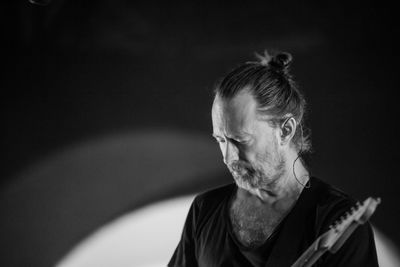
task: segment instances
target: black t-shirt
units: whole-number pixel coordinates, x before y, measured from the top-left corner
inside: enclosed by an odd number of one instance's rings
[[[276,228],[272,234],[263,245],[255,249],[246,248],[237,240],[232,228],[229,217],[229,204],[237,189],[236,185],[232,183],[206,192],[196,196],[190,208],[184,227],[181,239],[168,265],[172,267],[185,266],[198,267],[241,267],[250,266],[259,267],[272,266],[280,267],[291,266],[301,255],[320,235],[329,230],[329,226],[353,206],[356,202],[339,190],[312,176],[309,188],[304,188],[297,202],[289,213]],[[378,267],[374,238],[371,226],[367,223],[359,226],[339,250],[334,254],[327,252],[320,258],[314,266],[349,266]]]

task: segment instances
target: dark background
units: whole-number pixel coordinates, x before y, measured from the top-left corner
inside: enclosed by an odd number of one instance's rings
[[[397,191],[400,186],[395,156],[397,118],[395,114],[398,67],[394,40],[397,33],[395,8],[366,2],[294,3],[283,1],[238,2],[190,1],[180,3],[168,1],[104,1],[53,0],[46,6],[34,5],[26,1],[9,1],[1,4],[2,40],[1,147],[2,155],[0,208],[2,220],[2,260],[7,266],[48,266],[54,263],[82,238],[106,221],[126,211],[153,201],[180,194],[198,191],[229,180],[219,160],[213,175],[200,174],[184,183],[176,182],[167,189],[160,187],[149,195],[119,202],[108,212],[81,214],[73,218],[81,223],[74,224],[55,241],[53,231],[47,240],[45,232],[41,241],[33,241],[37,227],[27,228],[31,221],[50,221],[39,204],[33,208],[25,202],[33,203],[46,188],[35,191],[30,186],[18,189],[24,182],[25,171],[72,146],[114,134],[140,132],[145,151],[150,155],[160,154],[151,160],[162,161],[177,153],[172,145],[166,153],[154,148],[154,138],[168,144],[172,139],[146,134],[173,131],[190,135],[174,140],[183,153],[176,160],[195,154],[203,145],[191,147],[190,136],[202,136],[212,158],[219,153],[209,137],[211,132],[210,109],[212,101],[212,88],[217,79],[239,63],[254,59],[254,54],[267,48],[291,52],[294,58],[292,71],[309,103],[308,125],[311,129],[314,151],[308,160],[312,174],[333,184],[360,200],[370,196],[380,196],[383,200],[372,220],[373,224],[396,244],[400,244],[400,235],[396,228],[400,222]],[[139,190],[133,178],[125,194]],[[73,219],[67,215],[57,222],[62,232],[63,223]],[[42,196],[42,203],[59,203]],[[52,183],[57,183],[57,177],[52,177]],[[37,251],[28,252],[33,245]],[[31,215],[25,219],[27,209]],[[205,163],[211,156],[202,158]]]

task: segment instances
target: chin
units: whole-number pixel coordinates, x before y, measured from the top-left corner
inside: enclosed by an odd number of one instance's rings
[[[259,189],[258,181],[256,181],[254,177],[246,177],[233,175],[235,182],[238,187],[248,191],[254,191],[255,189]]]
[[[232,173],[233,176],[236,184],[238,187],[248,191],[262,190],[271,191],[269,190],[274,190],[277,185],[279,178],[282,174],[281,173],[277,173],[268,177],[259,173],[254,176],[246,175],[240,175]]]

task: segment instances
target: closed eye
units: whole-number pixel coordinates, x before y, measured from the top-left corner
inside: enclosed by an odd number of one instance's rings
[[[246,145],[250,142],[247,140],[231,140],[232,142],[238,145]]]
[[[235,139],[231,138],[227,138],[228,140],[234,144],[239,145],[245,145],[249,143],[251,141],[247,140]],[[223,143],[226,142],[225,138],[223,138],[219,136],[213,134],[212,136],[213,136],[215,140],[219,143]]]
[[[226,140],[222,138],[213,134],[212,136],[213,136],[216,141],[216,142],[220,143],[224,143],[225,141]]]

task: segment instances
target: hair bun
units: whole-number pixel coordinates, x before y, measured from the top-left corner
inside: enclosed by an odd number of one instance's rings
[[[270,55],[268,51],[266,50],[265,50],[263,55],[256,54],[257,58],[260,60],[259,63],[264,66],[272,68],[279,72],[287,73],[293,58],[291,54],[286,52],[280,52],[273,55]]]
[[[289,67],[291,63],[292,59],[292,58],[291,54],[284,52],[280,53],[279,53],[272,58],[272,62],[276,64],[280,67],[284,69]]]

